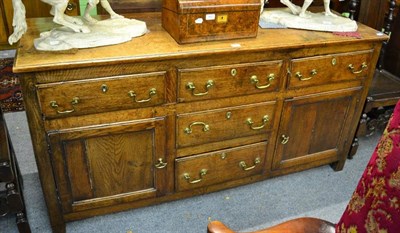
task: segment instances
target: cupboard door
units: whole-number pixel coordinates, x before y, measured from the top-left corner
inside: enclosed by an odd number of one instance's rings
[[[296,166],[311,164],[316,166],[338,161],[340,152],[342,153],[344,143],[349,133],[349,126],[357,104],[356,97],[360,93],[359,88],[355,89],[304,96],[286,100],[283,109],[284,113],[281,122],[276,148],[276,155],[273,162],[273,169],[281,169]]]
[[[165,120],[161,118],[138,121],[133,121],[110,125],[90,126],[84,128],[70,129],[48,133],[55,177],[63,211],[67,213],[124,203],[142,199],[160,196],[167,192],[166,154],[165,137]]]

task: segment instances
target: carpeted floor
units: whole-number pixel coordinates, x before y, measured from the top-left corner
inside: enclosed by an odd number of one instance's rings
[[[347,161],[343,170],[335,173],[329,166],[325,166],[248,185],[209,194],[138,209],[67,223],[67,232],[80,233],[123,233],[127,232],[140,233],[197,233],[206,232],[206,227],[209,219],[222,221],[234,229],[241,231],[255,230],[278,223],[285,220],[301,216],[310,216],[317,217],[334,222],[338,221],[348,202],[380,136],[376,136],[360,139],[360,147],[354,159]],[[27,207],[28,219],[33,233],[44,233],[51,232],[49,224],[48,215],[43,198],[32,150],[26,119],[25,112],[5,113],[5,116],[24,179],[24,191]],[[0,218],[0,233],[12,233],[17,232],[14,215]]]
[[[12,72],[12,68],[14,60],[13,58],[15,55],[15,51],[11,50],[5,51],[0,51],[0,105],[3,112],[7,112],[22,111],[24,110],[23,98],[19,79],[19,75]]]

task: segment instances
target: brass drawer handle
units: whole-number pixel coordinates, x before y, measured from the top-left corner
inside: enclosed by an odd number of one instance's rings
[[[50,106],[55,109],[58,114],[66,114],[71,113],[75,111],[75,109],[74,105],[78,104],[80,100],[79,97],[74,97],[71,102],[72,109],[66,110],[59,110],[59,106],[57,102],[55,101],[50,101]]]
[[[259,126],[253,126],[254,122],[253,122],[252,118],[248,118],[246,121],[246,122],[250,127],[253,130],[259,130],[265,127],[268,121],[269,121],[269,117],[268,115],[264,115],[262,119],[262,122],[263,124]]]
[[[312,69],[310,73],[310,76],[308,77],[302,77],[304,76],[300,73],[302,72],[296,72],[295,74],[297,78],[299,78],[300,81],[306,81],[312,79],[316,74],[317,76],[317,71],[316,69]]]
[[[353,64],[349,64],[348,67],[350,71],[354,74],[358,74],[362,72],[368,68],[368,64],[367,66],[366,62],[363,62],[360,69],[361,70],[355,71],[354,65],[353,67]]]
[[[261,161],[259,157],[257,157],[256,159],[255,157],[254,164],[253,166],[247,167],[247,163],[246,165],[245,161],[241,161],[240,160],[239,165],[244,171],[248,171],[251,170],[255,168],[257,164],[259,164]]]
[[[203,122],[194,122],[190,124],[189,127],[185,128],[184,131],[187,134],[191,134],[192,132],[192,127],[198,125],[202,125],[203,127],[203,131],[206,132],[210,130],[210,129],[209,125]]]
[[[253,84],[255,84],[255,87],[258,89],[265,89],[271,86],[271,82],[275,79],[275,75],[272,73],[266,78],[268,79],[268,83],[265,85],[259,85],[259,81],[257,76],[255,75],[251,76],[251,78],[250,79]]]
[[[166,167],[167,165],[167,163],[165,162],[163,162],[163,158],[159,158],[158,161],[158,163],[154,165],[157,169],[161,169]]]
[[[148,102],[153,98],[151,97],[157,94],[156,89],[157,88],[151,88],[149,91],[149,97],[148,99],[138,100],[136,98],[136,93],[133,91],[129,91],[128,94],[133,100],[134,101],[137,103],[143,103]]]
[[[284,145],[285,143],[286,145],[289,140],[289,136],[283,135],[281,137],[282,139],[281,144],[283,144]]]
[[[201,182],[203,177],[207,174],[207,169],[201,169],[201,171],[199,173],[199,178],[195,180],[190,180],[191,178],[189,173],[184,173],[183,176],[186,181],[191,184],[195,184]]]
[[[196,96],[203,96],[208,94],[210,88],[212,88],[215,84],[213,80],[208,80],[205,86],[206,92],[200,93],[195,93],[195,90],[196,88],[193,82],[189,82],[186,84],[186,88],[189,90],[191,90],[193,95]]]

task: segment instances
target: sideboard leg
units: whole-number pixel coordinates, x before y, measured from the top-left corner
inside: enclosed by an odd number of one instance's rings
[[[341,161],[338,161],[330,164],[331,168],[335,171],[339,171],[343,170],[344,166],[345,160]]]
[[[64,219],[62,213],[62,208],[57,197],[57,189],[55,183],[55,179],[54,175],[50,169],[52,167],[52,163],[47,144],[47,140],[42,115],[39,111],[40,108],[36,91],[36,84],[34,79],[34,75],[30,74],[25,76],[21,81],[21,85],[24,95],[24,102],[26,110],[27,119],[29,123],[29,128],[31,135],[32,143],[35,157],[38,168],[41,185],[49,216],[50,222],[53,232],[65,233],[66,232]]]
[[[57,225],[52,225],[51,228],[52,226],[52,231],[55,233],[66,233],[66,225],[65,223],[61,223]]]

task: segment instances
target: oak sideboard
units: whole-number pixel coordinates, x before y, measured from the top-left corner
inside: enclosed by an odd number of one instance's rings
[[[39,37],[39,32],[55,27],[50,18],[28,19],[28,31],[20,41],[13,71],[20,74],[27,116],[40,178],[53,232],[65,232],[65,222],[103,214],[189,197],[258,181],[331,163],[333,170],[341,170],[346,160],[371,81],[382,43],[387,37],[359,23],[360,38],[341,36],[331,33],[289,29],[259,29],[257,38],[179,45],[161,26],[161,15],[157,13],[143,13],[129,16],[145,21],[149,29],[148,33],[129,42],[117,45],[60,52],[39,52],[33,48],[33,39]]]

